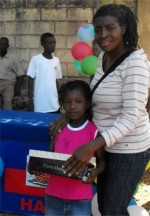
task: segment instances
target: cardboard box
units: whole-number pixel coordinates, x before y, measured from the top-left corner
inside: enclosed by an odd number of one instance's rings
[[[28,170],[31,171],[36,171],[58,175],[66,177],[68,177],[69,176],[63,173],[64,169],[63,170],[62,166],[64,163],[71,155],[52,152],[43,151],[35,150],[29,150],[29,159]],[[89,168],[91,168],[95,166],[95,161],[96,161],[95,157],[93,157],[88,165],[82,173],[78,175],[74,174],[71,178],[73,178],[83,180],[85,176],[89,176],[90,175]]]

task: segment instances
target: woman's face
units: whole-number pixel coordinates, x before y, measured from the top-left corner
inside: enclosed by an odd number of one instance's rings
[[[106,52],[110,52],[118,48],[124,48],[123,36],[125,32],[125,26],[120,26],[120,25],[116,17],[110,16],[99,16],[101,17],[97,17],[94,22],[95,35],[95,39],[97,43],[102,50]]]

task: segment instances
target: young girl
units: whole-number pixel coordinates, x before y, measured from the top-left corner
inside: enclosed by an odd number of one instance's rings
[[[87,142],[88,142],[96,138],[98,132],[94,124],[90,121],[91,103],[91,91],[89,85],[83,81],[77,80],[68,82],[61,87],[60,92],[60,103],[64,110],[66,114],[70,120],[66,127],[58,134],[55,140],[55,144],[50,146],[50,151],[54,151],[58,153],[62,153],[71,154],[80,146]],[[103,150],[101,150],[96,152],[97,162],[97,168],[91,170],[91,175],[85,183],[77,179],[72,178],[53,175],[50,175],[48,185],[46,189],[45,210],[45,215],[48,216],[52,215],[55,216],[61,215],[76,216],[84,215],[91,216],[91,202],[93,195],[92,184],[85,184],[90,183],[95,179],[93,178],[104,170]]]

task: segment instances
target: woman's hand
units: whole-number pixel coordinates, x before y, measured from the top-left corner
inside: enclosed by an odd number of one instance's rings
[[[58,133],[61,132],[61,131],[64,127],[69,122],[69,118],[64,114],[62,115],[58,118],[53,121],[49,126],[49,134],[51,135],[51,139],[52,139],[54,140]]]
[[[93,147],[93,143],[91,142],[90,142],[86,144],[81,146],[78,148],[77,149],[69,159],[64,163],[63,168],[65,169],[64,173],[71,177],[72,175],[76,173],[76,175],[79,175],[84,169],[87,165],[94,154],[95,150]]]
[[[103,148],[106,144],[104,139],[100,134],[96,139],[90,142],[83,145],[76,149],[76,150],[70,158],[64,163],[63,168],[65,169],[64,172],[66,174],[71,177],[74,174],[78,175],[79,174],[82,172],[89,162],[91,158],[92,158],[94,154],[99,148]]]

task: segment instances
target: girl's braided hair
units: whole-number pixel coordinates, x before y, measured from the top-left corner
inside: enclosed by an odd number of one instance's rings
[[[60,90],[59,91],[59,101],[61,109],[63,108],[64,98],[65,100],[65,94],[70,91],[76,90],[80,90],[82,92],[86,99],[89,104],[89,106],[86,111],[87,117],[89,119],[91,119],[92,115],[91,108],[92,95],[90,87],[88,83],[84,81],[80,80],[75,80],[73,81],[69,81],[61,86]]]
[[[93,24],[95,20],[95,19],[99,17],[106,16],[112,16],[117,18],[120,25],[121,26],[126,26],[126,31],[124,35],[124,42],[126,47],[131,48],[136,48],[138,45],[138,39],[137,24],[138,20],[136,16],[129,7],[125,6],[126,5],[109,4],[100,7],[95,14],[93,18]]]

